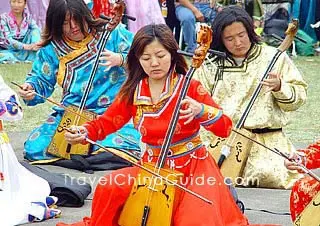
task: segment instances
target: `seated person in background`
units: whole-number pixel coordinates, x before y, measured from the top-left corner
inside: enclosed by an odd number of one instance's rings
[[[158,0],[150,0],[146,1],[144,0],[125,0],[126,4],[126,12],[127,14],[136,18],[136,21],[134,21],[128,20],[128,28],[131,32],[135,33],[142,27],[146,25],[154,23],[155,24],[164,24],[165,22],[164,18],[161,12],[160,6]]]
[[[60,210],[49,208],[57,202],[57,198],[49,195],[51,190],[47,181],[32,173],[20,164],[9,142],[8,136],[3,129],[2,120],[9,121],[16,121],[22,119],[23,113],[17,96],[4,82],[0,75],[0,222],[1,226],[10,226],[27,223],[27,222],[40,221],[54,217],[60,214]]]
[[[160,24],[164,24],[165,22],[164,18],[161,12],[158,0],[124,0],[126,8],[126,14],[136,18],[135,21],[124,19],[124,23],[128,25],[128,30],[134,33],[142,27],[148,24],[153,24],[151,23]],[[92,11],[96,18],[101,14],[103,14],[107,16],[111,16],[112,3],[109,2],[109,0],[86,0],[87,5]]]
[[[218,9],[218,5],[217,5],[215,0],[176,0],[176,17],[180,22],[183,34],[183,38],[185,42],[186,46],[186,51],[193,53],[196,47],[196,21],[209,23],[211,24],[215,17]]]
[[[243,0],[218,0],[218,3],[224,6],[232,5],[233,4],[238,5],[245,9],[247,12],[252,18],[254,23],[254,27],[257,28],[262,27],[263,25],[263,17],[264,13],[262,1],[260,0],[253,0],[249,1]]]
[[[40,48],[39,41],[41,40],[40,31],[36,23],[26,9],[26,0],[10,0],[11,12],[0,15],[0,63],[5,61],[9,62],[24,61],[33,61],[36,55],[36,51]]]
[[[281,37],[285,37],[285,32],[288,26],[289,22],[290,15],[289,15],[291,3],[287,2],[287,3],[265,4],[263,5],[264,11],[264,19],[263,38],[265,42],[269,45],[276,46],[276,47],[280,45],[281,44],[281,40],[277,40],[271,36],[273,35],[271,34],[275,34]]]
[[[320,183],[310,176],[306,176],[299,180],[295,183],[292,189],[290,200],[290,207],[291,217],[294,222],[296,219],[302,212],[311,201],[320,191]],[[290,157],[291,159],[295,159],[304,165],[309,169],[313,169],[320,168],[320,139],[316,143],[309,145],[306,149],[302,149],[294,153]],[[285,160],[285,166],[290,170],[297,170],[302,173],[301,169],[293,162]]]

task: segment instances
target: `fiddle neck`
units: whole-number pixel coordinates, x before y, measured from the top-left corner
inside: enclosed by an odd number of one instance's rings
[[[181,86],[182,87],[178,95],[176,104],[172,115],[169,123],[169,127],[164,138],[164,139],[160,152],[159,159],[157,163],[157,168],[159,169],[164,167],[165,163],[169,150],[169,149],[176,127],[179,116],[179,113],[181,102],[185,97],[187,93],[191,80],[192,76],[194,73],[196,69],[192,65],[190,69],[189,69]]]

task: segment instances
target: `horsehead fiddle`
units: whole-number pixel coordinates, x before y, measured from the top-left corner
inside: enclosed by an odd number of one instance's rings
[[[87,121],[88,121],[92,120],[88,117],[75,111],[70,108],[65,107],[63,104],[57,102],[52,99],[46,97],[34,91],[33,92],[34,94],[39,97],[61,108],[65,110],[65,111],[78,116]],[[138,144],[136,141],[129,139],[131,138],[126,137],[121,134],[117,132],[114,133],[116,134],[124,139],[128,142],[135,145],[139,145]],[[13,81],[11,81],[11,85],[12,84],[20,88],[21,89],[23,89],[24,88],[20,85]],[[0,130],[1,132],[1,128],[0,126]],[[65,129],[63,128],[62,128],[60,129]]]
[[[296,218],[293,225],[298,226],[319,226],[320,218],[319,212],[320,200],[320,191],[318,191],[302,212]],[[243,137],[257,144],[278,155],[296,164],[303,172],[307,174],[314,179],[319,183],[320,183],[320,177],[306,167],[301,161],[293,159],[290,159],[289,155],[280,151],[279,149],[275,148],[271,148],[253,139],[245,134],[242,133],[237,130],[233,129],[233,133],[234,132]]]
[[[293,159],[290,159],[288,154],[282,152],[277,148],[275,148],[273,149],[265,145],[250,137],[245,134],[242,133],[235,129],[232,130],[232,131],[255,143],[278,155],[294,163],[298,166],[299,166],[302,171],[310,176],[316,180],[320,183],[320,177],[315,174],[315,173],[308,169],[300,162]]]
[[[92,87],[93,82],[98,66],[100,57],[103,49],[106,44],[109,37],[111,33],[115,28],[121,21],[122,17],[125,17],[129,19],[134,21],[136,19],[128,15],[124,14],[125,5],[123,0],[113,0],[112,17],[107,17],[103,15],[100,15],[101,18],[107,21],[105,25],[102,33],[100,38],[101,42],[100,47],[95,51],[97,52],[95,61],[87,84],[79,106],[71,106],[67,107],[60,103],[58,103],[49,98],[46,97],[33,91],[36,95],[53,104],[63,109],[64,110],[64,114],[48,148],[47,152],[56,156],[68,159],[70,159],[72,154],[86,155],[90,154],[90,145],[78,145],[80,144],[72,145],[67,143],[64,138],[64,128],[71,126],[73,122],[75,125],[82,124],[95,118],[97,115],[91,112],[85,111],[84,112],[86,100]],[[129,138],[122,135],[116,132],[116,134],[124,139],[130,143],[137,144],[137,143]],[[24,87],[14,82],[10,82],[21,89]]]
[[[218,138],[213,142],[210,145],[208,149],[213,153],[214,157],[217,161],[223,175],[223,176],[235,179],[236,178],[241,175],[248,157],[252,142],[247,139],[243,139],[243,136],[240,137],[235,131],[240,132],[248,137],[252,138],[253,134],[249,131],[243,128],[246,119],[262,88],[261,82],[268,77],[269,73],[273,68],[281,54],[287,50],[290,47],[299,27],[297,19],[293,19],[291,23],[290,22],[286,31],[286,37],[278,48],[276,52],[263,75],[260,80],[259,84],[254,91],[250,99],[248,104],[228,139],[224,139]],[[216,149],[220,148],[220,152]]]
[[[178,172],[157,167],[151,164],[147,163],[142,164],[138,163],[136,159],[125,156],[118,152],[114,152],[112,149],[108,149],[96,142],[88,138],[84,138],[87,142],[113,154],[125,160],[141,169],[140,176],[143,171],[149,173],[148,177],[152,176],[153,181],[137,186],[136,192],[144,194],[146,189],[151,190],[159,195],[162,195],[169,202],[173,202],[173,196],[169,197],[167,190],[173,190],[173,186],[175,186],[183,191],[188,193],[200,199],[208,204],[212,204],[212,201],[192,191],[177,183],[175,179],[175,175],[182,176],[181,172]],[[193,74],[196,68],[199,68],[204,60],[212,39],[212,30],[207,26],[202,26],[197,39],[200,46],[197,48],[193,57],[192,66],[186,75],[185,84],[190,84],[192,74]],[[154,214],[154,210],[158,209],[159,203],[154,203],[156,208],[149,208],[150,211],[147,216],[143,215],[145,205],[141,206],[144,207],[138,216],[138,221],[133,223],[136,217],[131,218],[130,212],[135,209],[128,209],[128,211],[123,210],[119,220],[119,225],[128,225],[132,226],[137,225],[145,225],[160,226],[170,225],[171,221],[171,211],[169,220],[167,224],[163,224],[163,221],[160,220],[164,218],[163,212],[154,217],[161,216],[152,222],[150,221]],[[185,90],[176,104],[176,109],[175,113],[179,114],[180,103],[184,96],[185,97],[188,87],[182,86]],[[65,130],[71,133],[79,132],[81,131],[75,131],[68,127],[64,127]],[[159,178],[161,182],[166,182],[166,184],[162,184],[162,188],[158,190],[160,185],[154,186],[159,182]],[[169,134],[173,135],[174,128],[167,131],[167,135]],[[173,115],[171,119],[177,121],[178,117]],[[121,216],[128,221],[121,223]],[[164,149],[168,149],[169,141]],[[141,219],[145,216],[145,220]],[[145,189],[142,191],[143,186]],[[170,177],[168,175],[174,178]]]
[[[112,14],[110,18],[104,16],[100,16],[107,21],[104,27],[103,31],[100,36],[100,46],[95,50],[96,54],[94,63],[80,102],[79,106],[69,106],[65,112],[48,148],[47,152],[55,156],[58,156],[63,158],[70,159],[74,155],[86,155],[90,154],[92,148],[92,144],[82,145],[78,144],[72,145],[66,142],[64,138],[64,127],[68,127],[72,125],[77,125],[82,124],[89,120],[93,120],[97,116],[95,113],[85,110],[86,106],[86,102],[90,92],[92,89],[95,75],[98,68],[99,63],[99,59],[104,48],[112,32],[121,21],[124,12],[125,8],[125,4],[123,0],[113,0]],[[133,18],[128,16],[128,20]],[[70,112],[77,112],[75,114]]]
[[[130,194],[124,206],[119,219],[118,224],[122,226],[170,226],[172,222],[172,215],[175,196],[175,189],[174,184],[168,183],[168,180],[159,180],[159,177],[154,177],[155,174],[160,175],[163,177],[168,177],[173,181],[178,181],[184,174],[165,166],[172,138],[175,131],[179,115],[179,110],[181,106],[181,102],[186,96],[191,80],[192,76],[196,69],[200,67],[206,56],[212,40],[212,31],[210,27],[206,25],[201,25],[200,30],[197,36],[197,43],[199,44],[193,56],[191,68],[189,69],[181,86],[182,87],[177,99],[173,113],[170,120],[168,128],[163,141],[157,163],[142,163],[145,167],[154,172],[150,176],[150,173],[140,169],[137,178],[140,179],[135,181]]]

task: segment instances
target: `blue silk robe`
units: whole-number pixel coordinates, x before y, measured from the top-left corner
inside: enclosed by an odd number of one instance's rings
[[[96,36],[88,35],[82,42],[63,41],[53,41],[39,50],[38,54],[33,64],[32,69],[26,78],[26,82],[31,84],[34,88],[36,92],[46,97],[50,97],[54,90],[56,84],[62,87],[63,92],[61,102],[65,106],[79,106],[88,82],[96,57],[97,50],[101,45],[101,35],[99,32]],[[85,109],[98,114],[102,114],[114,100],[121,86],[126,78],[125,70],[121,67],[116,66],[108,68],[99,65],[93,80],[93,85],[85,102]],[[30,160],[40,160],[53,158],[53,156],[47,154],[46,151],[57,128],[61,120],[64,110],[58,107],[53,107],[54,111],[43,125],[33,130],[25,143],[25,157]],[[104,146],[121,149],[129,154],[139,155],[140,150],[139,145],[140,137],[131,122],[116,133],[109,135],[101,142]],[[114,52],[121,53],[125,59],[133,39],[133,35],[121,25],[111,32],[105,48]],[[36,96],[32,101],[26,101],[26,105],[33,106],[45,102],[43,98]]]

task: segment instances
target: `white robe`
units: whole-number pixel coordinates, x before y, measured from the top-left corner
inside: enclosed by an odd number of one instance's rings
[[[35,202],[39,202],[46,203],[46,198],[50,193],[50,188],[47,181],[35,175],[25,168],[19,163],[13,150],[9,142],[8,136],[5,132],[0,130],[0,174],[1,172],[4,180],[0,180],[0,226],[10,226],[22,224],[28,222],[28,216],[29,214],[42,220],[47,207],[32,203]],[[17,96],[4,82],[0,75],[0,120],[9,120],[7,121],[20,120],[22,117],[22,111]]]

